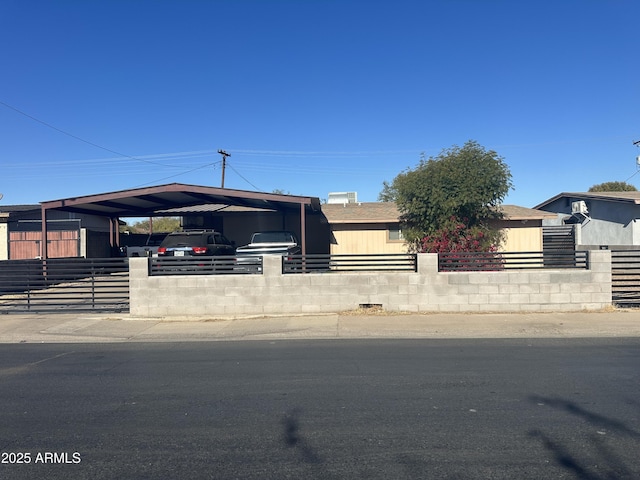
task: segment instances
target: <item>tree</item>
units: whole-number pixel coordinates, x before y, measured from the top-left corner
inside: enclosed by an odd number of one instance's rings
[[[180,229],[180,219],[177,217],[153,217],[152,221],[153,233],[164,232],[168,233],[176,231]],[[127,225],[124,229],[132,232],[133,233],[150,233],[151,227],[149,219],[138,221],[131,226]]]
[[[443,150],[436,158],[422,159],[414,170],[409,169],[397,175],[391,183],[385,182],[378,198],[383,201],[395,201],[401,214],[400,218],[403,228],[403,234],[414,250],[425,251],[421,240],[427,237],[435,238],[439,236],[443,238],[452,234],[478,240],[477,249],[487,251],[499,244],[502,237],[500,230],[491,225],[491,221],[503,217],[499,206],[512,186],[511,175],[508,167],[496,152],[489,150],[470,140],[461,147],[456,146]],[[457,227],[462,223],[463,229]]]
[[[637,191],[636,187],[623,181],[611,181],[598,184],[594,185],[589,188],[588,192],[614,192],[633,191]]]
[[[497,250],[496,240],[492,238],[487,239],[485,231],[480,227],[477,226],[469,228],[465,219],[459,220],[453,217],[448,223],[432,234],[428,234],[420,240],[419,251],[427,253],[442,253],[479,252],[493,252]]]

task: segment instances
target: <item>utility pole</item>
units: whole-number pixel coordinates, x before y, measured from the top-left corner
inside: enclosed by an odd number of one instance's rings
[[[226,158],[232,156],[226,152],[225,151],[220,149],[219,151],[218,149],[218,153],[222,155],[222,167],[221,184],[221,188],[224,188],[225,177],[226,159]]]

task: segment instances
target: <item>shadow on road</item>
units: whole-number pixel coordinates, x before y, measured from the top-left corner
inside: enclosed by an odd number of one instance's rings
[[[623,445],[628,442],[632,444],[633,451],[637,452],[640,448],[640,433],[619,420],[590,411],[575,403],[567,400],[533,395],[528,399],[533,403],[546,406],[568,414],[594,428],[591,433],[587,434],[584,439],[584,448],[569,448],[563,441],[540,429],[534,429],[528,432],[530,437],[539,440],[544,448],[551,454],[553,459],[558,465],[574,475],[577,479],[588,480],[640,479],[640,471],[634,470],[630,465],[629,459],[620,454],[623,449],[618,447],[614,448],[609,440],[612,435],[616,435],[616,445]],[[633,454],[631,450],[624,448],[625,453]]]
[[[318,455],[302,435],[300,429],[300,409],[294,409],[284,415],[281,421],[283,428],[283,435],[284,441],[287,447],[297,450],[305,463],[318,464],[323,462],[322,458]]]

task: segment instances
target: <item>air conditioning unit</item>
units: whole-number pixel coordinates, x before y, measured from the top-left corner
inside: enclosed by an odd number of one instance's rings
[[[326,203],[333,204],[338,204],[357,203],[357,192],[330,192],[328,195],[328,202]]]
[[[574,214],[579,214],[586,215],[589,213],[587,207],[586,202],[582,200],[578,201],[576,201],[572,202],[571,206],[572,210],[571,213]]]

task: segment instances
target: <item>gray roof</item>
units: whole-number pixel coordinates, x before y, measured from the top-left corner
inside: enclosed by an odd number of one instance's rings
[[[597,200],[640,204],[640,191],[626,191],[622,192],[563,192],[535,206],[534,208],[539,209],[544,207],[562,198],[571,198],[585,200]]]
[[[39,204],[33,205],[0,205],[0,213],[18,213],[34,211],[36,210],[40,212],[41,208]]]

